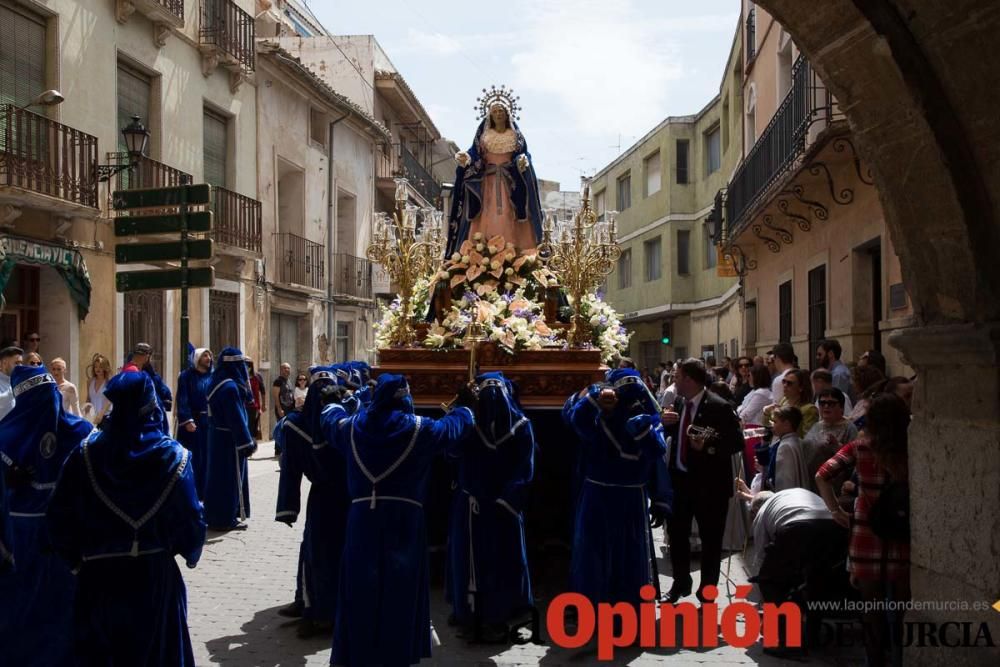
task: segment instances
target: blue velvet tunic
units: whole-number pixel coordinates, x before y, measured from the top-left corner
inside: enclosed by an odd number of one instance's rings
[[[430,467],[434,457],[462,439],[474,422],[471,410],[460,407],[439,420],[414,416],[404,377],[386,374],[380,376],[370,406],[326,429],[327,441],[346,459],[348,491],[352,500],[347,521],[346,544],[341,563],[337,616],[333,644],[332,665],[411,665],[430,655],[431,638],[426,529],[423,506]]]
[[[177,441],[192,453],[191,463],[199,498],[204,498],[208,464],[208,439],[210,427],[208,416],[208,404],[207,395],[211,384],[212,372],[201,373],[195,367],[190,367],[179,374],[176,397],[177,431]],[[192,421],[197,429],[193,432],[188,432],[184,425]]]
[[[598,407],[599,386],[592,386],[583,397],[570,397],[564,409],[564,416],[581,441],[580,488],[576,506],[570,580],[570,590],[587,596],[592,602],[640,602],[639,589],[646,584],[658,585],[648,510],[652,501],[668,513],[672,500],[672,490],[664,456],[666,449],[658,408],[635,370],[623,369],[609,373],[608,382],[617,389],[618,405],[610,415],[604,415]]]
[[[236,348],[226,348],[222,352],[212,378],[208,396],[209,412],[208,460],[206,486],[204,495],[205,519],[210,528],[223,530],[231,528],[250,516],[250,506],[247,459],[257,448],[249,428],[246,405],[249,394],[249,379],[243,354]]]
[[[67,564],[53,552],[45,524],[45,515],[63,463],[70,454],[93,429],[89,422],[63,411],[61,397],[54,379],[41,367],[19,366],[13,370],[11,381],[16,400],[15,408],[0,422],[0,458],[3,462],[3,474],[15,466],[22,471],[30,471],[30,478],[8,488],[6,494],[10,523],[11,551],[16,567],[0,576],[0,664],[57,666],[72,664],[73,604],[76,582]]]
[[[300,488],[303,475],[311,482],[308,498],[297,580],[305,610],[304,616],[312,620],[332,624],[336,619],[338,583],[341,555],[343,549],[350,498],[347,494],[345,463],[343,457],[326,444],[321,423],[333,426],[348,415],[340,405],[322,406],[322,387],[336,382],[331,368],[315,367],[310,369],[311,383],[303,411],[287,415],[281,422],[283,445],[276,512],[276,520],[291,524],[297,520],[301,509]]]
[[[512,385],[500,372],[481,374],[477,379],[480,388],[475,428],[459,445],[448,450],[449,456],[457,461],[458,488],[453,496],[448,543],[448,573],[449,595],[456,619],[463,624],[472,623],[477,612],[484,624],[503,624],[519,611],[533,605],[525,539],[523,510],[527,497],[527,487],[532,477],[535,442],[531,424],[515,398]]]
[[[201,504],[197,497],[190,453],[162,432],[162,419],[152,382],[141,373],[128,372],[112,378],[105,392],[114,403],[116,416],[107,430],[96,432],[68,457],[48,511],[48,524],[56,550],[78,569],[76,612],[76,656],[81,665],[135,665],[171,667],[195,665],[188,631],[186,589],[174,556],[181,556],[190,568],[198,562],[206,534]]]

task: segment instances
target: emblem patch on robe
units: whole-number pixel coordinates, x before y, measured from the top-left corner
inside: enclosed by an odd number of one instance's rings
[[[48,432],[42,436],[39,446],[40,453],[43,458],[48,459],[52,457],[56,451],[57,441],[56,433]]]

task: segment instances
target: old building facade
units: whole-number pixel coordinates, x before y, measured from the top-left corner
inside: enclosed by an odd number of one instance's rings
[[[913,324],[911,305],[903,283],[899,261],[889,236],[870,168],[860,157],[843,110],[795,44],[790,34],[763,9],[744,1],[742,22],[745,36],[742,122],[746,154],[719,200],[724,218],[724,247],[734,260],[743,284],[744,348],[748,354],[762,354],[779,342],[792,343],[803,368],[812,366],[817,345],[823,338],[836,338],[842,343],[845,361],[851,363],[869,348],[887,353],[890,374],[909,373],[887,342],[893,331]]]
[[[0,198],[3,204],[4,298],[1,338],[21,339],[34,331],[42,335],[40,351],[47,361],[58,355],[67,361],[70,380],[86,385],[85,369],[96,352],[109,357],[116,368],[133,344],[144,339],[155,346],[154,360],[165,377],[174,377],[180,364],[178,292],[115,292],[115,274],[158,265],[115,265],[113,224],[108,209],[111,190],[175,185],[187,180],[216,185],[210,207],[215,216],[216,288],[191,290],[191,339],[197,344],[220,343],[253,346],[245,330],[255,311],[247,285],[252,279],[254,260],[260,257],[260,208],[256,198],[253,4],[250,0],[151,1],[57,0],[0,2],[2,127]],[[145,156],[129,158],[121,130],[135,118],[150,132]],[[37,96],[47,90],[58,90],[64,101],[57,105],[38,104]],[[134,161],[133,169],[113,171]]]
[[[740,109],[742,105],[741,33],[737,30],[717,95],[697,115],[668,117],[591,179],[592,201],[598,214],[616,210],[622,255],[606,286],[606,298],[623,315],[623,322],[633,333],[629,352],[639,367],[653,370],[659,362],[690,356],[736,355],[742,343],[737,279],[720,270],[714,237],[717,232],[710,218],[715,197],[738,164],[742,150]]]

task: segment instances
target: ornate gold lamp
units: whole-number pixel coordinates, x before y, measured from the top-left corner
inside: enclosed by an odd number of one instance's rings
[[[584,184],[581,208],[570,221],[556,219],[554,212],[548,212],[543,227],[543,241],[538,247],[539,256],[558,277],[561,286],[566,289],[573,308],[573,319],[567,334],[567,341],[571,347],[583,347],[589,339],[589,324],[581,313],[583,297],[597,288],[612,270],[621,254],[621,249],[617,242],[616,211],[606,211],[605,221],[598,221],[598,215],[590,207],[590,184]]]
[[[410,346],[415,342],[416,334],[413,323],[412,300],[414,286],[418,280],[436,270],[442,256],[444,239],[443,214],[432,208],[422,209],[422,224],[418,227],[418,207],[406,204],[408,179],[396,178],[395,204],[396,208],[392,215],[376,212],[372,240],[366,251],[366,255],[369,260],[383,265],[392,280],[399,288],[401,314],[392,337],[392,345],[398,347]]]

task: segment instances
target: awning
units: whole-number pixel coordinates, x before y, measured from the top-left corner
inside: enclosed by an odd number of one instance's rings
[[[65,281],[73,301],[77,304],[80,319],[85,319],[89,311],[91,292],[91,284],[85,260],[80,252],[74,249],[33,240],[7,236],[0,236],[0,311],[6,303],[2,295],[16,264],[27,264],[49,266],[58,271]]]

